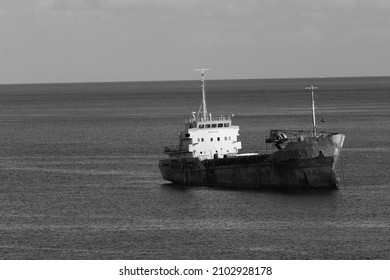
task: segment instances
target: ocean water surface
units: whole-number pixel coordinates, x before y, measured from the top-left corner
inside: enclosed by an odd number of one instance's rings
[[[271,152],[273,148],[264,142],[268,129],[311,129],[311,95],[304,88],[313,84],[319,88],[316,93],[317,117],[324,116],[325,122],[319,123],[320,129],[346,134],[341,160],[336,171],[341,180],[339,190],[331,192],[278,192],[255,190],[241,190],[173,185],[163,180],[158,169],[158,160],[163,158],[163,146],[176,144],[185,119],[198,110],[201,100],[200,81],[0,85],[0,259],[390,259],[390,237],[390,80],[389,76],[364,78],[283,79],[265,80],[207,80],[207,109],[215,115],[234,114],[233,122],[240,126],[240,138],[243,147],[242,152]]]

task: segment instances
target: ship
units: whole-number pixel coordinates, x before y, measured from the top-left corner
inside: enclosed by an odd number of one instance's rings
[[[340,158],[345,136],[339,133],[319,131],[315,117],[314,91],[317,87],[312,86],[304,88],[311,90],[312,108],[312,130],[307,131],[299,130],[272,129],[267,134],[266,143],[275,147],[272,152],[263,154],[255,153],[238,153],[242,146],[239,140],[239,126],[232,124],[233,115],[221,116],[214,116],[207,111],[205,81],[205,72],[207,68],[195,69],[201,72],[202,101],[198,113],[193,112],[191,117],[185,121],[184,130],[179,133],[179,145],[164,147],[164,153],[169,157],[159,160],[159,168],[164,179],[173,183],[181,185],[237,188],[282,189],[315,189],[330,190],[337,189],[340,181],[335,172],[336,165]]]

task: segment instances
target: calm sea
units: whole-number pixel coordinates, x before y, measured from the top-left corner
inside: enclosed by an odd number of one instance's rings
[[[272,147],[266,147],[264,140],[268,129],[311,129],[311,95],[304,88],[312,84],[318,87],[316,99],[318,120],[323,115],[326,121],[320,124],[320,129],[346,134],[342,157],[337,172],[341,182],[340,190],[330,192],[281,192],[226,189],[172,185],[162,179],[158,169],[158,160],[164,157],[162,150],[165,145],[174,145],[187,117],[198,110],[201,100],[200,81],[62,84],[0,85],[0,259],[390,259],[390,77],[368,78],[277,79],[273,80],[223,80],[207,82],[208,108],[214,115],[235,113],[234,123],[240,125],[240,137],[243,147],[242,152],[269,152]]]

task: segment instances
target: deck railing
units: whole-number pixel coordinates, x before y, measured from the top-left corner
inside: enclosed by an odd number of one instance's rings
[[[317,131],[316,136],[313,131],[293,130],[270,130],[270,132],[269,136],[266,140],[266,143],[273,143],[289,141],[300,140],[311,138],[322,137],[330,134],[329,132],[321,131]]]
[[[195,117],[191,117],[193,118],[186,119],[186,123],[200,123],[205,122],[222,121],[231,121],[232,116],[228,115],[224,116],[223,115],[215,116],[211,116],[211,115],[205,118],[201,117],[202,118]]]

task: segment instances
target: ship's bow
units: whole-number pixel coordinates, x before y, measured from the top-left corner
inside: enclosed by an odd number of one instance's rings
[[[335,134],[331,136],[331,138],[333,145],[333,155],[334,159],[333,164],[333,170],[336,166],[336,164],[341,154],[341,151],[344,143],[345,135],[341,134]]]

